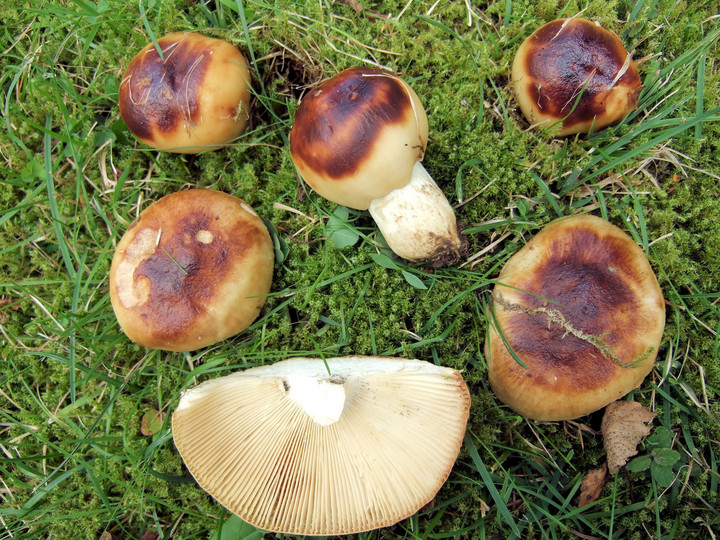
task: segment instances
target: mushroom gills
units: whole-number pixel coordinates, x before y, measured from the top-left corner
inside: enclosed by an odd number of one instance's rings
[[[460,372],[424,361],[382,357],[351,356],[325,359],[295,358],[245,370],[207,381],[185,391],[172,417],[173,440],[187,467],[200,486],[243,520],[263,530],[289,534],[318,535],[350,534],[388,526],[408,517],[430,502],[448,477],[462,444],[470,407],[470,395]]]

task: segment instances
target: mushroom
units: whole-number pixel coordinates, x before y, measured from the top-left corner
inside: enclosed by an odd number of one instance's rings
[[[490,385],[500,399],[523,416],[542,421],[573,419],[593,412],[618,399],[640,385],[653,366],[663,334],[665,315],[663,295],[645,253],[626,233],[606,220],[589,214],[558,219],[545,227],[509,260],[503,268],[494,289],[485,349]]]
[[[154,148],[181,153],[196,153],[207,150],[213,150],[237,137],[243,132],[249,118],[250,77],[245,57],[236,47],[225,41],[190,32],[168,34],[156,41],[163,57],[153,43],[147,45],[131,61],[122,79],[119,90],[119,106],[121,116],[132,133],[141,141]]]
[[[249,369],[202,383],[184,392],[172,417],[172,437],[187,467],[200,486],[245,521],[261,529],[281,533],[308,535],[348,534],[389,526],[411,515],[429,502],[447,479],[461,447],[469,414],[470,396],[460,372],[423,361],[384,357],[351,356],[327,359],[296,358]]]
[[[561,136],[598,130],[622,120],[629,112],[637,107],[638,97],[642,87],[637,67],[616,34],[588,20],[577,18],[555,20],[542,26],[523,42],[516,54],[512,67],[512,80],[516,96],[523,114],[533,126],[546,127],[560,124],[555,135]]]
[[[426,114],[416,93],[400,78],[381,69],[355,67],[344,71],[313,89],[302,99],[290,133],[290,147],[293,161],[301,177],[319,194],[332,202],[361,210],[369,210],[390,248],[399,256],[410,261],[426,261],[438,265],[451,264],[459,258],[466,244],[459,234],[454,212],[443,193],[421,164],[428,139],[428,123]]]
[[[111,302],[119,324],[130,339],[145,347],[176,351],[190,351],[218,342],[244,330],[256,319],[270,290],[274,260],[274,248],[266,227],[254,210],[239,198],[214,190],[191,189],[167,195],[144,210],[118,243],[111,265],[109,283]]]

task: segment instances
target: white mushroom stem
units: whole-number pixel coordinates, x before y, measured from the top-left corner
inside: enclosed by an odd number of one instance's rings
[[[346,395],[343,381],[325,380],[318,380],[317,377],[298,374],[288,375],[284,382],[287,388],[287,397],[298,405],[318,424],[322,426],[328,426],[338,421],[344,408]]]
[[[410,182],[403,187],[392,191],[383,198],[372,200],[368,210],[376,222],[388,245],[398,256],[411,261],[433,261],[458,256],[463,244],[458,232],[455,214],[446,197],[419,161],[414,165]]]

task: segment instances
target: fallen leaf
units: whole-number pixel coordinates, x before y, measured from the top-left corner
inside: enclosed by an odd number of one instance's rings
[[[338,0],[338,2],[346,5],[352,8],[357,13],[365,16],[369,21],[373,21],[377,19],[380,15],[379,13],[374,11],[365,9],[362,3],[358,0]]]
[[[485,519],[486,514],[487,515],[491,508],[489,506],[483,499],[480,499],[480,512],[481,518]]]
[[[0,324],[3,324],[9,320],[9,314],[8,310],[16,311],[16,312],[20,311],[19,300],[2,296],[0,296]]]
[[[655,418],[656,414],[637,402],[629,401],[617,401],[607,405],[601,424],[601,429],[604,439],[604,445],[607,455],[607,463],[610,474],[615,474],[626,464],[628,459],[637,454],[637,446],[644,437],[650,434],[652,427],[646,424]]]
[[[162,428],[165,417],[165,413],[157,411],[156,409],[148,408],[146,413],[143,416],[141,420],[141,433],[145,436],[150,436],[159,432]]]
[[[339,0],[339,2],[348,6],[358,13],[362,13],[363,9],[364,9],[363,6],[360,1],[356,0]]]
[[[602,490],[607,482],[608,478],[608,471],[607,462],[604,462],[601,468],[588,471],[581,482],[579,499],[578,504],[578,508],[579,508],[597,501],[600,497]]]

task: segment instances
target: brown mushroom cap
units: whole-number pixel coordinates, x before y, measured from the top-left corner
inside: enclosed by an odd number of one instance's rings
[[[582,215],[557,220],[546,226],[506,263],[500,274],[493,295],[492,311],[485,348],[491,386],[500,399],[522,415],[537,420],[566,420],[583,416],[601,408],[639,386],[652,368],[663,333],[665,318],[664,301],[660,287],[643,250],[621,229],[598,217]],[[527,368],[519,364],[509,350],[508,345]]]
[[[156,41],[163,52],[162,60],[154,44],[148,44],[131,61],[123,77],[119,90],[120,114],[130,130],[137,138],[151,147],[180,153],[195,153],[216,148],[239,136],[243,131],[249,118],[250,76],[245,58],[236,47],[225,41],[190,32],[169,34]]]
[[[636,66],[617,35],[588,20],[574,18],[556,20],[542,26],[523,42],[516,54],[512,68],[512,79],[519,106],[530,124],[548,127],[562,120],[561,126],[555,134],[561,136],[577,133],[586,133],[592,128],[596,131],[621,120],[632,110],[636,108],[639,94],[642,88],[640,77]]]
[[[356,67],[344,71],[313,89],[304,97],[296,114],[290,136],[290,146],[293,160],[302,178],[324,198],[342,205],[362,210],[368,209],[371,201],[383,197],[393,190],[405,186],[410,180],[414,164],[423,158],[428,137],[427,117],[418,96],[401,78],[379,69]]]
[[[111,265],[109,286],[112,305],[120,325],[130,339],[145,347],[176,351],[189,351],[218,342],[244,330],[257,318],[270,290],[274,260],[274,250],[267,228],[255,212],[240,199],[218,191],[194,189],[171,194],[155,202],[142,212],[138,221],[130,227],[118,244]]]
[[[470,396],[462,376],[457,371],[422,361],[393,358],[355,356],[326,359],[297,358],[254,368],[205,382],[184,392],[172,419],[173,439],[185,463],[201,487],[244,520],[261,529],[284,533],[315,535],[347,534],[389,526],[411,515],[429,502],[447,479],[461,447],[469,414]]]

